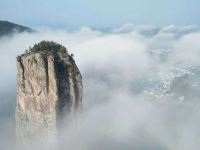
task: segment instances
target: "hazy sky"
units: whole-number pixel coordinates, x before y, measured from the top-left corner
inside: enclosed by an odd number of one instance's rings
[[[118,26],[122,25],[126,23],[141,24],[154,24],[158,25],[179,24],[183,25],[188,24],[200,24],[199,13],[200,15],[200,0],[0,0],[0,20],[7,20],[26,25],[30,26],[47,25],[54,27],[66,26],[73,27],[87,26],[96,27],[107,27]]]

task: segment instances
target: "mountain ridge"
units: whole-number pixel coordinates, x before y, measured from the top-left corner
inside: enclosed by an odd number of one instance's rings
[[[30,32],[34,32],[34,30],[28,27],[21,25],[11,22],[7,21],[1,21],[0,19],[0,38],[4,36],[9,36],[15,33]]]

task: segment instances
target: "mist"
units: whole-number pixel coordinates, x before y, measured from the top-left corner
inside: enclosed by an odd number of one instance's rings
[[[73,121],[61,129],[62,133],[59,137],[59,147],[53,141],[44,146],[44,149],[64,149],[87,150],[130,150],[134,149],[141,150],[186,150],[190,149],[194,150],[198,150],[200,146],[200,132],[199,128],[200,124],[200,105],[199,101],[200,93],[200,31],[198,26],[173,26],[161,27],[145,25],[141,26],[125,25],[125,26],[113,29],[109,32],[104,32],[86,27],[73,31],[67,31],[63,29],[55,30],[47,28],[39,29],[39,31],[34,33],[26,33],[15,34],[11,37],[6,37],[0,38],[0,103],[0,144],[2,148],[6,150],[15,149],[15,121],[16,87],[16,56],[22,53],[31,46],[43,40],[48,40],[57,42],[63,45],[67,48],[69,53],[73,53],[75,61],[81,72],[83,79],[83,112],[77,126]],[[28,147],[34,149],[38,149],[38,147]]]

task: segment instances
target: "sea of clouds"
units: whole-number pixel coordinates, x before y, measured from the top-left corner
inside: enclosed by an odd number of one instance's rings
[[[75,55],[74,59],[82,74],[84,90],[83,103],[83,113],[78,126],[69,125],[62,129],[62,133],[59,139],[59,146],[48,143],[47,149],[89,150],[172,150],[198,150],[200,146],[200,98],[200,28],[197,26],[177,26],[173,25],[164,27],[145,25],[135,25],[127,24],[127,25],[104,32],[100,30],[96,30],[86,27],[73,31],[68,31],[61,29],[52,29],[44,28],[32,33],[22,33],[7,37],[0,38],[0,148],[6,150],[15,149],[15,121],[16,87],[16,56],[22,53],[31,46],[43,40],[52,40],[66,46],[69,52]],[[33,147],[33,149],[38,149],[38,147]]]

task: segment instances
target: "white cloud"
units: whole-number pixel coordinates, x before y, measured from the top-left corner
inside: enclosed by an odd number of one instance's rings
[[[141,26],[133,27],[129,25],[125,33],[115,29],[115,32],[105,33],[98,31],[94,31],[88,27],[84,27],[78,31],[69,32],[61,30],[42,29],[36,33],[24,33],[15,35],[11,38],[0,38],[0,97],[1,104],[0,107],[0,130],[4,131],[0,136],[0,144],[6,149],[11,149],[3,139],[8,139],[11,135],[10,127],[6,125],[14,121],[15,87],[15,76],[16,74],[15,57],[29,47],[42,40],[52,40],[60,43],[67,47],[70,53],[74,53],[76,62],[83,76],[84,90],[84,114],[78,129],[72,126],[64,128],[60,144],[66,149],[79,149],[83,150],[96,149],[153,149],[165,150],[172,149],[181,150],[192,149],[194,150],[199,148],[198,134],[200,122],[196,119],[200,117],[199,108],[199,89],[200,85],[199,76],[199,72],[200,44],[199,46],[200,35],[196,30],[195,33],[185,33],[185,30],[193,30],[194,26],[178,27],[171,26],[167,27]],[[160,29],[153,36],[145,35],[146,33],[150,33],[156,29]],[[10,131],[8,135],[6,131]]]

